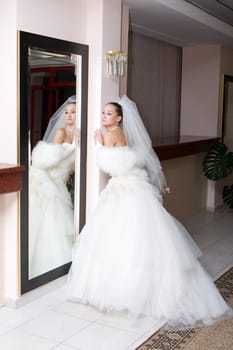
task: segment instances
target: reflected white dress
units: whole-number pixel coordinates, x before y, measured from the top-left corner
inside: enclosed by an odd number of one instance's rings
[[[127,146],[123,147],[112,147],[98,146],[97,159],[100,169],[112,176],[105,189],[101,193],[98,204],[92,217],[83,229],[73,249],[72,265],[68,276],[67,287],[69,297],[78,302],[92,305],[103,311],[125,311],[134,316],[144,315],[169,324],[187,326],[202,323],[208,324],[217,318],[225,314],[230,313],[230,309],[223,299],[209,276],[202,267],[197,259],[201,252],[195,243],[182,225],[166,211],[162,204],[162,199],[158,190],[150,184],[147,173],[134,151]]]
[[[29,278],[34,277],[71,261],[74,230],[74,220],[73,207],[70,194],[67,189],[66,184],[71,172],[74,171],[75,153],[75,145],[67,143],[57,144],[47,143],[41,140],[32,151],[32,163],[29,173]]]

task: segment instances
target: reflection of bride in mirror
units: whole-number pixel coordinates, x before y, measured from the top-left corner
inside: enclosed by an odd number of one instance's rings
[[[59,108],[51,118],[43,139],[43,141],[39,141],[32,151],[32,163],[30,168],[29,187],[29,278],[32,278],[71,261],[71,251],[74,232],[73,207],[71,196],[67,188],[67,182],[71,174],[74,170],[75,154],[75,131],[76,101],[75,96],[72,96]]]

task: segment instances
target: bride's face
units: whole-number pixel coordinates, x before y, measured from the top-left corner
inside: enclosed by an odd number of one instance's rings
[[[110,127],[116,125],[118,125],[121,119],[121,116],[118,115],[115,106],[111,104],[106,104],[104,107],[101,118],[102,125],[106,127]]]
[[[65,116],[66,124],[72,126],[74,125],[76,117],[76,105],[75,103],[71,103],[67,105],[65,109]]]

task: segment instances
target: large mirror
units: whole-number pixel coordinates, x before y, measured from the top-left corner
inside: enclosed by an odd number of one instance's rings
[[[87,92],[88,56],[88,46],[20,31],[19,36],[19,49],[20,121],[20,163],[26,166],[23,190],[20,196],[21,238],[21,294],[42,285],[67,273],[71,263],[71,252],[77,234],[82,228],[85,222],[86,165]]]

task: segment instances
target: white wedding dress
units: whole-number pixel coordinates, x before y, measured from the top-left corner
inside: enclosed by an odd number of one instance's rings
[[[74,236],[74,220],[73,207],[70,194],[67,189],[66,184],[70,175],[74,171],[75,153],[75,144],[64,143],[62,144],[54,144],[41,141],[33,148],[32,157],[32,163],[29,173],[29,278],[35,277],[71,261],[73,240]]]
[[[201,324],[209,324],[219,317],[231,312],[209,276],[202,267],[197,259],[201,254],[198,247],[181,224],[165,210],[162,204],[162,198],[158,190],[150,184],[148,175],[135,151],[127,146],[121,147],[107,147],[98,145],[97,160],[100,169],[112,176],[100,196],[98,204],[91,219],[84,227],[73,249],[72,265],[69,273],[66,287],[70,298],[78,302],[92,305],[103,311],[113,310],[126,312],[133,316],[145,315],[159,321],[164,321],[171,325],[186,326]]]

